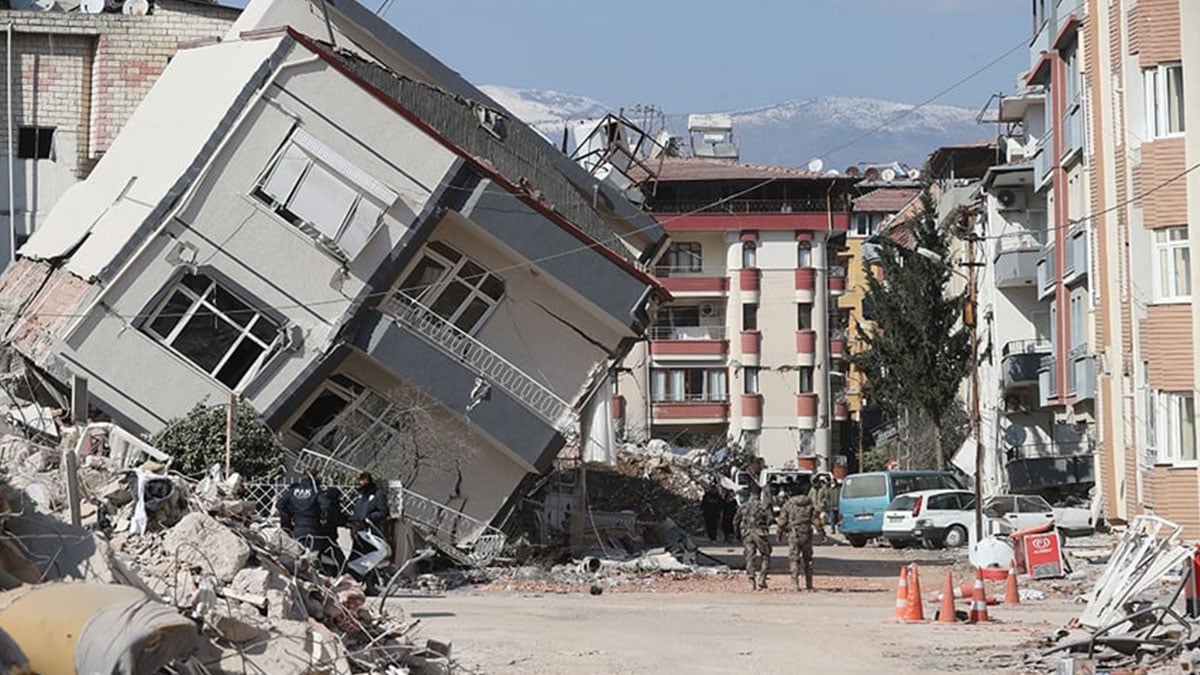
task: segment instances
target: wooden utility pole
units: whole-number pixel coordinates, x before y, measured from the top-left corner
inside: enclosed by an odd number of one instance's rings
[[[967,259],[965,263],[968,269],[968,289],[967,304],[964,323],[970,328],[971,370],[971,411],[970,420],[972,437],[975,443],[975,472],[974,481],[976,541],[981,541],[983,536],[982,491],[983,447],[980,436],[980,416],[977,297],[976,250],[976,240],[971,213],[964,209],[961,216],[963,229],[967,239]]]
[[[227,479],[232,473],[231,465],[232,455],[232,449],[235,432],[235,423],[237,399],[236,393],[231,392],[229,396],[227,411],[225,462],[225,475]]]

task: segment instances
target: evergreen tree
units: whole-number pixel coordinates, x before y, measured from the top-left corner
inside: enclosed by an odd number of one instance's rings
[[[904,409],[923,413],[933,425],[937,469],[945,468],[943,424],[955,403],[956,393],[970,366],[970,336],[967,328],[960,324],[964,302],[964,294],[948,295],[946,291],[953,270],[949,257],[950,234],[938,225],[936,204],[927,184],[921,195],[921,212],[908,223],[912,239],[904,245],[880,236],[877,259],[865,264],[874,265],[876,274],[866,274],[868,287],[863,303],[871,307],[873,317],[870,324],[857,326],[864,348],[849,358],[865,377],[863,391],[868,401],[881,406],[892,420]]]

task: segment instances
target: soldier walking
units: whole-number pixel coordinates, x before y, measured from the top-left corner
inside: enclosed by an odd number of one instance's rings
[[[812,541],[815,510],[809,495],[800,494],[791,497],[782,508],[778,522],[778,534],[781,544],[785,534],[789,539],[788,559],[793,591],[799,591],[799,575],[802,561],[804,573],[806,590],[813,591],[813,546]]]
[[[815,512],[812,523],[823,544],[828,541],[825,526],[826,511],[830,500],[830,493],[826,476],[820,476],[811,486],[809,494],[810,505]]]
[[[770,505],[762,500],[760,487],[752,483],[750,487],[750,498],[736,512],[734,522],[735,534],[743,541],[747,575],[753,590],[766,589],[767,572],[769,567],[772,550],[768,537],[772,518]]]

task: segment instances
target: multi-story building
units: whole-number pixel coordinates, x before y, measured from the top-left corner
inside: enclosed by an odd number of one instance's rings
[[[842,238],[850,223],[850,195],[855,178],[799,170],[741,164],[728,160],[695,157],[666,159],[658,172],[656,185],[646,204],[671,234],[672,244],[655,269],[655,276],[673,293],[674,301],[660,308],[648,342],[633,350],[617,383],[617,400],[627,438],[661,438],[685,445],[727,440],[753,447],[772,466],[801,464],[827,470],[837,461],[832,435],[834,425],[849,418],[843,389],[845,341],[835,299],[846,290],[846,275],[829,243]]]
[[[128,13],[122,12],[122,3],[93,3],[87,7],[112,7],[104,12],[69,11],[53,2],[46,12],[31,1],[11,0],[0,13],[0,18],[8,27],[6,46],[10,53],[0,63],[0,77],[14,99],[0,110],[4,122],[0,130],[0,204],[0,270],[9,264],[11,252],[30,235],[67,189],[86,178],[180,46],[219,39],[239,15],[240,9],[201,0],[158,0],[137,11],[137,0],[130,0]]]

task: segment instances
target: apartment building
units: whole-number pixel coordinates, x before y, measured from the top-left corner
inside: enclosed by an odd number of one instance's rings
[[[666,158],[658,172],[656,187],[645,204],[671,235],[672,243],[653,273],[672,294],[673,301],[659,308],[648,342],[632,350],[616,383],[617,409],[625,435],[630,439],[662,438],[683,446],[727,440],[754,448],[770,466],[800,465],[826,470],[845,459],[834,443],[834,427],[850,419],[845,396],[845,338],[836,299],[846,291],[846,273],[830,244],[840,241],[849,226],[853,178],[792,169],[746,165],[726,157]]]
[[[5,46],[10,52],[0,63],[0,80],[11,90],[14,101],[0,109],[0,222],[0,271],[9,264],[12,252],[26,240],[67,190],[87,177],[180,46],[219,39],[239,16],[240,9],[202,0],[157,0],[140,9],[137,0],[128,0],[129,11],[123,11],[122,3],[102,3],[104,11],[93,14],[78,8],[79,4],[9,0],[0,11],[0,20],[10,27]]]
[[[668,236],[648,214],[590,174],[466,81],[359,4],[290,0],[254,0],[221,42],[179,51],[86,181],[64,195],[0,281],[0,305],[6,342],[46,379],[60,385],[86,377],[96,410],[135,432],[151,434],[200,403],[222,404],[234,394],[249,403],[290,449],[311,448],[404,482],[406,488],[486,523],[496,517],[526,476],[546,470],[564,445],[592,437],[595,423],[607,424],[609,370],[642,335],[666,291],[642,270],[660,255]],[[418,420],[425,420],[427,435],[412,439]],[[476,528],[454,532],[465,539],[479,533]]]

